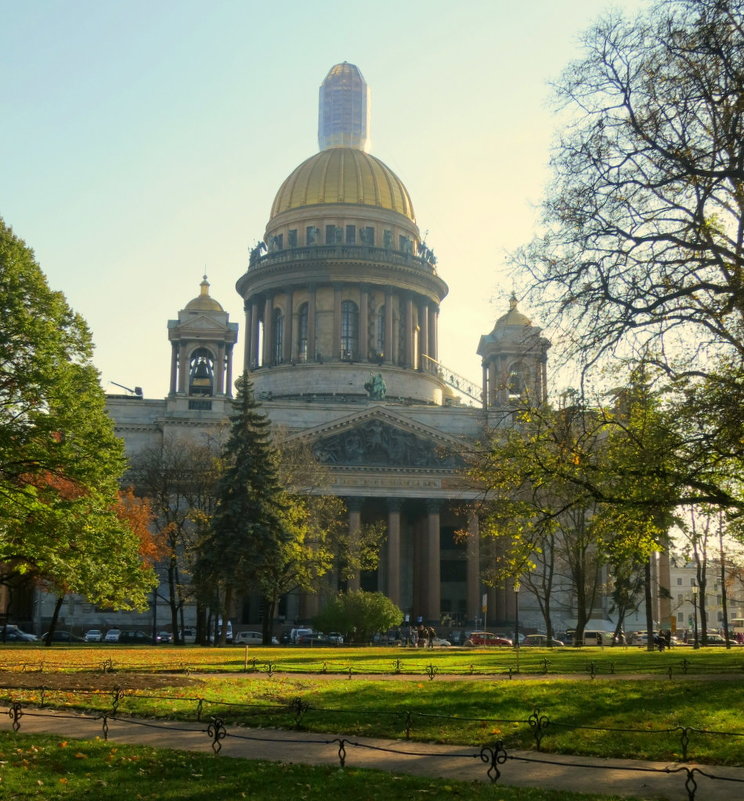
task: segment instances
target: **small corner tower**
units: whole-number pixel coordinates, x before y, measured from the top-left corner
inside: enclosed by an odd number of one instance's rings
[[[517,298],[512,294],[509,311],[498,319],[490,333],[481,337],[477,352],[482,357],[483,380],[482,396],[485,410],[507,406],[517,400],[527,397],[534,403],[543,403],[547,398],[547,352],[551,344],[547,338],[540,336],[542,329],[532,325],[531,320],[517,309]]]
[[[229,322],[229,315],[217,301],[209,295],[209,283],[205,274],[200,285],[200,294],[192,300],[179,312],[178,320],[168,320],[168,333],[172,348],[170,383],[170,398],[177,395],[189,397],[189,409],[209,408],[209,398],[232,397],[232,361],[233,347],[237,339],[238,324]]]

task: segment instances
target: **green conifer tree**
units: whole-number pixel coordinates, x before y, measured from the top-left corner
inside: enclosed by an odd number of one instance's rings
[[[224,450],[225,469],[219,483],[217,492],[218,502],[210,531],[200,545],[196,579],[202,586],[203,596],[205,584],[209,586],[212,600],[224,620],[229,616],[235,594],[261,586],[263,576],[273,571],[283,558],[283,545],[291,538],[284,523],[285,502],[278,475],[277,454],[270,437],[270,422],[255,399],[249,377],[245,372],[237,383],[238,392],[231,421],[230,435]],[[224,642],[226,629],[223,625],[219,638]],[[264,626],[270,625],[270,621],[264,619]]]

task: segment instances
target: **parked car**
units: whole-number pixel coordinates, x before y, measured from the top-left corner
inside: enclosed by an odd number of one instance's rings
[[[104,637],[103,642],[108,643],[118,643],[121,633],[121,629],[111,629],[106,632]]]
[[[546,634],[530,634],[525,636],[519,645],[526,647],[559,647],[564,646],[564,643],[560,640],[553,638],[548,638]]]
[[[263,635],[261,632],[253,631],[242,631],[233,637],[233,644],[245,645],[262,646],[263,644]],[[271,641],[272,645],[279,645],[279,640],[273,635]]]
[[[707,646],[724,647],[726,646],[726,639],[722,635],[715,633],[707,633],[707,643],[705,643]],[[732,646],[736,646],[739,644],[734,640],[732,638]],[[701,636],[699,636],[700,641],[702,646],[703,644]]]
[[[327,646],[334,645],[326,635],[320,633],[312,632],[311,633],[300,635],[297,639],[295,644],[299,646]]]
[[[339,645],[344,643],[344,638],[342,634],[338,632],[330,632],[325,636],[333,643]]]
[[[97,629],[93,629],[86,632],[83,637],[84,642],[102,642],[104,636],[102,631]]]
[[[76,643],[83,642],[83,638],[73,634],[71,632],[64,630],[55,630],[51,636],[51,642]],[[41,640],[46,642],[49,635],[49,632],[42,634]]]
[[[134,644],[152,644],[153,641],[151,635],[141,630],[135,631],[121,631],[118,640],[119,643]]]
[[[157,633],[155,640],[157,644],[171,644],[173,640],[173,636],[170,632],[162,631]]]
[[[483,631],[472,631],[464,644],[469,647],[500,646],[507,646],[511,647],[513,645],[512,640],[501,635]]]
[[[192,628],[184,628],[181,632],[181,641],[185,644],[192,644],[196,642],[196,630]]]
[[[27,643],[38,642],[38,639],[36,635],[22,631],[17,626],[9,624],[5,627],[4,634],[4,641],[8,643],[14,642],[17,643]],[[0,626],[0,641],[3,641],[3,630]]]
[[[449,640],[438,637],[434,637],[432,643],[433,647],[450,647],[451,645]]]
[[[293,644],[297,644],[299,638],[308,635],[314,634],[314,630],[310,627],[291,628],[290,635],[290,642]]]

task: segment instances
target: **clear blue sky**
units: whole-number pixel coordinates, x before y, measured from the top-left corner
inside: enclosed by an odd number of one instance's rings
[[[531,238],[557,121],[551,111],[549,84],[579,52],[579,35],[607,8],[639,9],[644,0],[537,0],[519,4],[504,0],[372,0],[368,2],[232,0],[0,0],[0,108],[0,215],[32,247],[53,288],[62,290],[92,328],[104,389],[116,391],[109,382],[142,386],[147,397],[161,397],[167,393],[170,352],[165,324],[197,293],[202,274],[207,271],[214,295],[241,326],[238,360],[242,364],[242,302],[233,286],[246,267],[249,247],[262,237],[275,191],[296,165],[316,151],[318,88],[331,65],[346,60],[358,65],[372,91],[371,151],[399,174],[411,193],[419,226],[438,257],[440,274],[451,288],[440,317],[440,355],[444,363],[479,381],[478,340],[506,308],[513,282],[505,269],[505,253]]]

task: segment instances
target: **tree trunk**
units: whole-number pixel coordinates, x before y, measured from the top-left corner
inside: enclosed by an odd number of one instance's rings
[[[725,563],[723,541],[723,527],[722,514],[719,514],[719,548],[720,576],[722,599],[722,608],[724,632],[727,650],[731,648],[731,641],[728,620],[728,610]]]
[[[62,594],[57,597],[47,636],[44,643],[45,647],[51,646],[54,634],[63,602],[66,594]]]
[[[178,607],[176,595],[176,567],[175,560],[171,558],[168,568],[169,604],[171,616],[171,624],[173,635],[173,640],[174,644],[183,645],[182,629],[179,627],[178,614]]]
[[[274,615],[276,607],[276,599],[265,597],[264,600],[264,615],[262,625],[263,645],[268,646],[272,644],[273,624]]]

